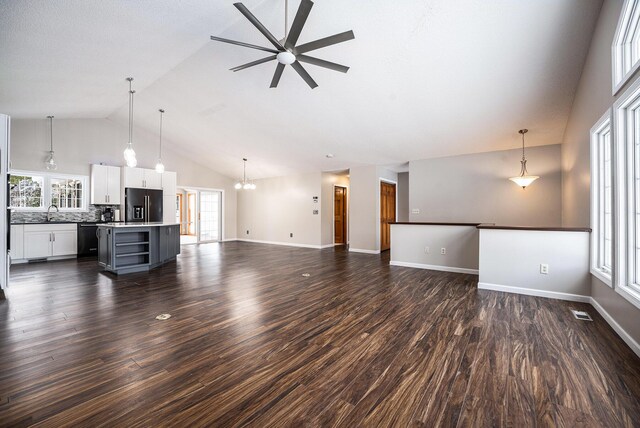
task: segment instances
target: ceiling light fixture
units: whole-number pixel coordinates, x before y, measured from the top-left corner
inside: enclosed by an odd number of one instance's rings
[[[161,174],[165,172],[165,167],[162,161],[162,133],[163,115],[165,111],[166,110],[160,109],[159,108],[160,116],[160,120],[159,141],[159,157],[157,163],[155,167],[156,172]]]
[[[133,148],[132,138],[133,132],[133,96],[135,92],[132,89],[132,84],[133,78],[129,77],[126,79],[129,83],[129,138],[128,143],[124,151],[124,156],[126,163],[128,167],[136,167],[137,163],[136,154]]]
[[[519,176],[508,178],[512,181],[524,189],[534,181],[540,177],[538,176],[528,175],[526,164],[527,161],[525,157],[525,148],[524,135],[529,131],[526,129],[522,129],[518,131],[522,136],[522,151],[521,170]]]
[[[52,124],[54,116],[46,116],[49,120],[50,128],[50,149],[49,154],[45,162],[45,166],[47,170],[56,170],[57,168],[57,164],[54,158],[53,141],[53,126]]]
[[[244,189],[245,190],[255,190],[257,186],[253,183],[247,180],[246,175],[246,165],[247,159],[243,157],[243,178],[242,180],[237,182],[234,186],[236,190]]]

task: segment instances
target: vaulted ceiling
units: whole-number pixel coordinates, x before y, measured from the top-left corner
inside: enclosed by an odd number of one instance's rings
[[[154,132],[157,128],[157,108],[165,107],[165,141],[187,156],[233,178],[241,172],[241,157],[250,157],[254,178],[308,171],[336,170],[364,164],[390,165],[423,158],[515,148],[519,146],[518,128],[530,128],[526,145],[560,144],[602,0],[317,0],[299,40],[303,43],[352,29],[357,39],[313,52],[317,57],[352,67],[346,75],[310,65],[304,65],[320,86],[312,91],[292,69],[287,67],[277,89],[268,88],[276,65],[272,62],[234,73],[227,69],[265,56],[260,51],[209,41],[210,34],[269,47],[263,36],[226,0],[106,0],[102,1],[58,0],[42,1],[0,0],[0,111],[18,118],[43,118],[52,113],[58,118],[105,118],[127,123],[127,76],[133,76],[136,93],[135,126]],[[245,5],[277,36],[284,36],[284,0],[244,0]],[[293,17],[299,1],[291,0],[289,17]]]

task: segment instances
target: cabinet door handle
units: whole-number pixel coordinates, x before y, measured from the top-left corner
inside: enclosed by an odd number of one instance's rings
[[[52,242],[52,234],[50,231],[49,238],[50,242]]]
[[[54,243],[55,241],[55,233],[52,233],[53,239]]]

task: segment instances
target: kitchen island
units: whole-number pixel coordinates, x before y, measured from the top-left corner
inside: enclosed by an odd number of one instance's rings
[[[160,222],[148,223],[107,223],[98,225],[98,263],[103,269],[118,274],[122,274],[145,271],[149,270],[176,259],[176,257],[180,252],[180,232],[179,225],[175,223],[164,223]]]

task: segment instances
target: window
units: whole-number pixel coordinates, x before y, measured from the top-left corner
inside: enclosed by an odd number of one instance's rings
[[[632,303],[640,308],[640,78],[614,104],[615,123],[614,172],[617,200],[614,209],[616,213],[616,232],[615,285],[616,291]]]
[[[640,65],[640,0],[625,0],[621,14],[618,23],[612,47],[612,62],[613,94],[615,95],[637,70]]]
[[[613,159],[612,154],[611,109],[597,122],[591,130],[591,221],[592,225],[591,244],[591,272],[608,285],[612,287],[613,253],[613,214],[612,183],[613,177],[612,163]]]
[[[41,176],[21,174],[21,175],[10,174],[10,208],[27,208],[36,209],[43,208],[44,204],[44,178]]]
[[[56,205],[61,211],[87,210],[86,195],[86,184],[89,177],[83,176],[74,176],[62,174],[54,174],[18,171],[12,171],[10,175],[10,209],[29,211],[45,210],[50,205]]]

